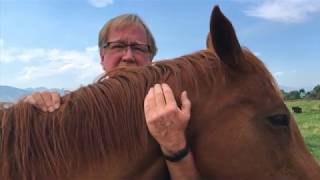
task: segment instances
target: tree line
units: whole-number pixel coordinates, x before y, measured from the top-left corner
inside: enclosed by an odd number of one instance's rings
[[[281,92],[285,100],[289,100],[304,99],[320,99],[320,85],[316,85],[312,90],[308,92],[304,89],[289,91],[291,92],[286,92],[283,90],[281,90]]]

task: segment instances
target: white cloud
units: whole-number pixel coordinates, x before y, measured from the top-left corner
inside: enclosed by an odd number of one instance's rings
[[[278,72],[273,73],[273,76],[278,77],[284,74],[285,73],[280,71]]]
[[[250,9],[245,11],[246,14],[250,16],[260,17],[261,18],[273,21],[289,23],[299,23],[303,22],[309,18],[311,14],[320,12],[320,1],[318,0],[266,0],[261,3]]]
[[[4,39],[0,38],[0,48],[4,46]]]
[[[46,54],[46,50],[41,48],[37,48],[33,49],[24,49],[20,52],[15,51],[16,58],[22,61],[26,61],[27,62],[33,59],[38,58],[45,58]]]
[[[86,52],[94,52],[94,53],[98,52],[99,48],[97,45],[95,46],[93,46],[85,48]]]
[[[262,56],[261,55],[261,53],[259,52],[255,52],[254,50],[253,54],[258,57]]]
[[[272,72],[273,76],[274,76],[278,78],[278,77],[283,76],[293,75],[297,73],[298,72],[294,69],[291,70],[281,71],[280,71],[273,73]]]
[[[107,6],[113,4],[113,0],[89,0],[90,5],[91,5],[98,8],[106,7]]]
[[[78,75],[77,78],[84,79],[88,77],[94,77],[103,71],[102,70],[98,58],[98,51],[86,51],[82,52],[73,50],[71,51],[67,51],[56,49],[51,50],[47,50],[47,55],[46,60],[47,58],[48,63],[40,65],[35,68],[34,66],[26,67],[21,71],[21,78],[25,80],[34,80],[39,78],[56,76],[58,75],[70,73],[70,74],[75,72]]]
[[[58,76],[70,75],[74,77],[79,81],[89,78],[92,79],[98,75],[103,72],[100,63],[99,65],[98,46],[87,47],[84,51],[76,50],[48,49],[40,48],[26,48],[24,49],[12,47],[1,46],[1,51],[0,62],[2,65],[11,64],[23,64],[24,67],[18,73],[20,81],[35,81],[42,78],[46,78]]]

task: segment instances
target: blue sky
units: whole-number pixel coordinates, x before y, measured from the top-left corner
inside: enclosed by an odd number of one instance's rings
[[[205,48],[205,41],[209,26],[209,19],[213,5],[218,4],[227,17],[232,21],[238,35],[241,45],[249,48],[264,62],[275,77],[280,85],[289,87],[310,89],[320,82],[320,0],[226,0],[222,1],[208,0],[108,0],[0,0],[0,85],[8,85],[23,88],[44,86],[50,88],[61,88],[74,89],[83,84],[91,83],[102,71],[99,62],[97,43],[97,36],[100,29],[106,21],[115,16],[124,13],[136,13],[141,16],[148,25],[155,36],[159,50],[158,54],[155,59],[171,58],[196,51]]]

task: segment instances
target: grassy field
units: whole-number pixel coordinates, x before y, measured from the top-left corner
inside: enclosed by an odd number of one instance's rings
[[[290,111],[292,106],[298,106],[302,108],[303,113],[300,114],[294,113],[294,115],[300,130],[311,153],[317,158],[318,162],[320,162],[320,100],[297,100],[293,101],[285,101]]]

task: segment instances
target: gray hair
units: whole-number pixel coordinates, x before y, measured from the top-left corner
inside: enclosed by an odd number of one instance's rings
[[[129,26],[134,25],[142,27],[145,31],[147,36],[147,42],[150,48],[150,52],[152,56],[152,58],[156,55],[157,51],[155,40],[150,30],[139,16],[135,14],[124,14],[113,18],[106,23],[101,29],[99,34],[98,45],[100,49],[102,48],[103,44],[107,43],[106,42],[111,29],[115,27],[120,27],[120,28]]]

